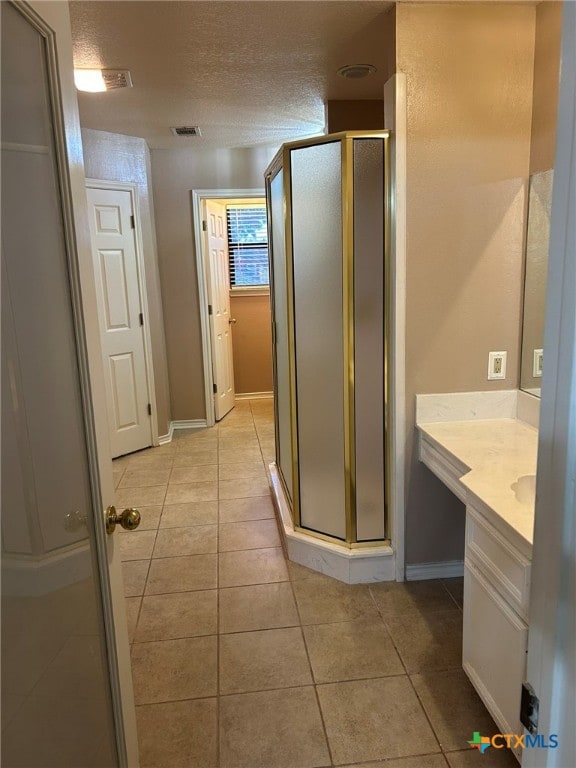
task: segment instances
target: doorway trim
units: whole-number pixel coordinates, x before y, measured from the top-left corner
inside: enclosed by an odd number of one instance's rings
[[[151,437],[153,446],[159,446],[158,421],[153,365],[152,346],[150,327],[150,316],[147,297],[146,275],[143,255],[144,251],[140,215],[138,188],[137,183],[110,181],[90,178],[86,178],[86,187],[116,191],[124,191],[129,192],[134,220],[135,246],[138,276],[138,286],[140,297],[141,310],[144,316],[143,333],[146,379],[148,390],[148,401],[151,406]]]
[[[208,311],[208,298],[206,265],[202,233],[202,203],[206,200],[214,199],[245,198],[265,198],[265,188],[253,188],[249,189],[198,189],[192,190],[192,204],[194,240],[198,281],[198,294],[201,330],[206,420],[207,428],[215,425],[214,397],[212,387],[212,352]]]

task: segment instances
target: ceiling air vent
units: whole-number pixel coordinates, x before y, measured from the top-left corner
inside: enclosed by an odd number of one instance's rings
[[[171,129],[172,133],[176,136],[190,136],[197,137],[201,136],[201,132],[199,126],[182,126],[178,127],[172,127]]]
[[[110,90],[122,88],[129,88],[133,86],[130,72],[127,70],[105,69],[100,71],[107,90]]]

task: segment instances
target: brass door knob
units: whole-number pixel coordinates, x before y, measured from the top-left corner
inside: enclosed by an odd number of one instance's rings
[[[141,514],[136,508],[128,508],[119,513],[118,514],[114,506],[109,506],[106,511],[105,515],[106,523],[106,531],[109,535],[113,533],[117,524],[121,525],[125,530],[131,531],[135,529],[139,526],[141,519]]]

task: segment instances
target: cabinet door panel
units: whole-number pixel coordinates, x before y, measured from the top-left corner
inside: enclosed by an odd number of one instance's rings
[[[523,733],[519,720],[521,687],[525,674],[528,627],[509,607],[473,565],[466,562],[464,581],[463,663],[464,669],[503,733]]]

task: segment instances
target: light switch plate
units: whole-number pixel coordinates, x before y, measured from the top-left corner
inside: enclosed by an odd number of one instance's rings
[[[533,354],[533,377],[541,377],[543,368],[543,349],[534,349]]]

